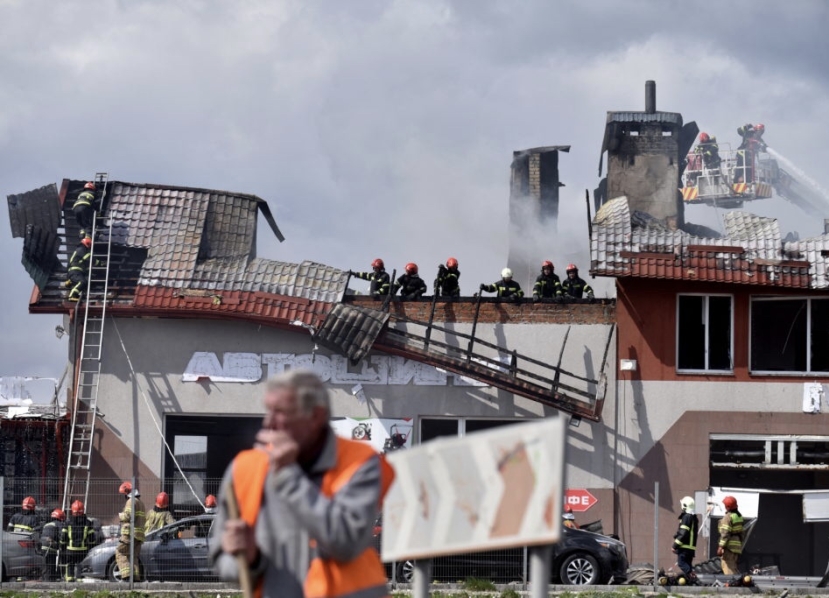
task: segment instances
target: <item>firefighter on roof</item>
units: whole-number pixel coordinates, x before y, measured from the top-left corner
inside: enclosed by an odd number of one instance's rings
[[[563,294],[567,297],[571,298],[580,299],[586,296],[590,302],[594,301],[594,294],[592,288],[582,279],[578,276],[578,269],[576,265],[572,263],[568,265],[566,270],[567,276],[561,284]]]
[[[427,284],[418,276],[418,266],[414,263],[408,263],[405,267],[405,273],[398,278],[391,293],[396,294],[399,288],[401,294],[401,298],[405,300],[411,300],[420,298],[427,290]]]
[[[22,502],[22,511],[13,514],[8,525],[8,531],[19,533],[32,533],[39,528],[37,516],[35,512],[36,502],[32,496],[27,496]]]
[[[96,201],[96,185],[92,182],[87,182],[75,201],[73,207],[73,213],[80,230],[80,239],[91,238],[95,213],[97,209]]]
[[[162,491],[156,497],[154,509],[148,512],[145,527],[145,535],[153,531],[176,522],[169,510],[169,497],[167,493]]]
[[[383,259],[377,258],[372,263],[372,272],[357,272],[349,270],[350,275],[360,279],[370,281],[370,295],[376,298],[388,295],[390,286],[390,275],[385,271]]]
[[[68,296],[68,301],[79,301],[84,291],[83,285],[86,283],[89,273],[91,253],[90,249],[92,244],[91,238],[84,237],[79,243],[69,260],[68,276],[68,280],[64,283],[65,287],[70,288]]]
[[[523,297],[523,292],[519,283],[511,279],[513,275],[511,268],[504,268],[501,272],[502,279],[489,285],[485,284],[480,285],[480,291],[494,292],[498,298],[509,298],[518,301]]]
[[[61,530],[60,543],[61,559],[64,572],[64,579],[70,582],[74,581],[79,577],[81,561],[85,558],[89,551],[97,542],[96,536],[92,521],[85,514],[85,508],[82,501],[76,499],[71,506],[71,513],[66,523]]]
[[[445,266],[442,263],[439,267],[437,282],[439,295],[443,297],[460,297],[459,279],[460,273],[458,269],[458,259],[451,257],[447,259]]]
[[[536,302],[545,299],[553,299],[560,300],[562,296],[561,283],[559,278],[554,272],[554,266],[551,261],[545,260],[542,264],[541,269],[541,273],[536,279],[533,289],[533,301]]]

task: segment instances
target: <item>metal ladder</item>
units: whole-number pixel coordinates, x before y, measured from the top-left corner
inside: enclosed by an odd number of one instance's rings
[[[90,252],[89,272],[85,295],[74,310],[77,319],[83,302],[83,314],[82,341],[79,356],[72,411],[71,428],[63,495],[62,508],[66,511],[73,500],[82,498],[85,505],[88,499],[92,450],[95,425],[98,416],[97,403],[104,333],[104,325],[108,300],[108,286],[112,236],[112,218],[109,219],[108,229],[105,239],[99,239],[99,223],[105,223],[104,214],[108,177],[107,173],[96,173],[95,178],[96,187],[102,190],[92,228],[93,243]]]

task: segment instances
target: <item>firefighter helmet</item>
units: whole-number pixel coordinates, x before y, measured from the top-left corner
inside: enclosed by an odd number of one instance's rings
[[[555,269],[553,264],[550,260],[546,260],[542,263],[541,267],[542,269],[546,268],[550,268],[551,270]]]
[[[765,129],[764,124],[760,123],[755,126],[755,130],[762,134],[763,133]]]
[[[406,274],[413,275],[417,274],[418,272],[418,268],[417,264],[411,262],[406,264],[405,269]]]
[[[710,141],[710,137],[708,133],[705,132],[701,132],[699,138],[700,143],[706,143]]]
[[[61,521],[65,521],[66,515],[65,517],[65,513],[61,508],[57,508],[52,511],[51,516],[52,519],[56,519]]]
[[[85,509],[84,504],[81,500],[77,500],[72,503],[71,508],[71,512],[73,516],[79,516],[84,515]]]
[[[95,191],[96,187],[95,183],[90,181],[90,182],[85,183],[84,188],[86,190],[90,190]]]
[[[81,240],[81,244],[83,244],[86,248],[90,248],[92,244],[91,238],[87,237],[86,237]]]
[[[211,494],[206,497],[205,502],[205,507],[208,508],[215,508],[217,505],[217,501],[215,496]]]
[[[34,510],[36,506],[36,500],[31,496],[26,496],[22,502],[22,508],[25,510]]]
[[[695,501],[691,496],[686,496],[681,499],[680,503],[682,511],[687,513],[694,514],[695,510]]]
[[[119,489],[119,493],[126,495],[130,494],[132,490],[132,485],[130,481],[125,481],[120,485]]]
[[[167,508],[169,505],[169,497],[167,493],[162,491],[157,496],[155,502],[155,506],[161,508]]]
[[[722,502],[726,509],[727,510],[733,510],[737,509],[737,499],[733,496],[729,495],[724,497]]]
[[[566,272],[568,273],[574,271],[578,272],[578,268],[575,264],[571,263],[567,265]]]
[[[507,267],[507,268],[502,269],[501,274],[502,278],[505,279],[511,279],[513,275],[513,273],[511,269]]]
[[[458,261],[455,257],[451,257],[447,259],[446,264],[447,268],[457,268],[458,266]]]
[[[384,269],[384,263],[382,259],[378,258],[376,258],[372,263],[372,268],[375,268]]]

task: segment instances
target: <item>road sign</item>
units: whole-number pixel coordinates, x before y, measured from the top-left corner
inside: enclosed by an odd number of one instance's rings
[[[396,478],[384,502],[382,556],[385,561],[414,559],[498,548],[555,543],[560,538],[566,432],[563,417],[501,427],[459,438],[440,438],[410,449],[389,454],[388,459],[396,471]]]
[[[588,491],[584,489],[569,489],[565,491],[565,503],[574,512],[585,512],[599,501]]]

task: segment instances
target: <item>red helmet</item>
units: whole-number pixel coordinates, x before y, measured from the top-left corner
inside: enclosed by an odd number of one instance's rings
[[[52,511],[51,516],[52,519],[56,519],[61,521],[65,521],[66,516],[63,510],[59,508],[56,508],[56,509]]]
[[[384,263],[382,259],[378,258],[376,258],[372,263],[372,268],[377,268],[384,269]]]
[[[165,508],[169,506],[169,497],[167,493],[162,491],[157,496],[155,502],[155,506],[161,508]]]
[[[755,126],[755,130],[760,131],[758,132],[763,133],[765,129],[764,124],[760,123]]]
[[[710,137],[708,133],[704,132],[702,132],[701,134],[700,132],[699,140],[701,143],[705,143],[710,141]]]
[[[83,244],[86,248],[90,248],[92,244],[91,238],[86,237],[81,240],[81,244]]]
[[[125,481],[120,485],[119,489],[119,493],[126,495],[130,493],[132,490],[132,485],[130,481]]]
[[[206,497],[205,502],[205,507],[208,508],[215,508],[217,505],[217,501],[215,496],[211,494]]]
[[[36,502],[34,498],[28,495],[22,502],[22,506],[24,510],[34,510],[36,506]]]
[[[85,509],[84,504],[81,500],[77,500],[72,503],[71,508],[71,512],[73,516],[79,516],[84,515]]]
[[[554,266],[552,262],[548,260],[545,260],[542,264],[541,268],[543,269],[546,268],[554,269]]]
[[[96,187],[94,182],[87,182],[86,184],[85,182],[84,189],[95,191]]]
[[[457,268],[458,266],[458,261],[455,257],[451,257],[447,259],[446,264],[447,268]]]
[[[405,268],[405,272],[410,275],[414,275],[418,273],[418,266],[414,263],[410,263],[412,262],[406,264]]]
[[[733,510],[737,509],[737,501],[734,496],[728,495],[723,498],[723,504],[727,510]]]
[[[576,265],[572,263],[571,263],[567,265],[566,272],[568,272],[568,273],[572,271],[578,271],[578,269]]]

